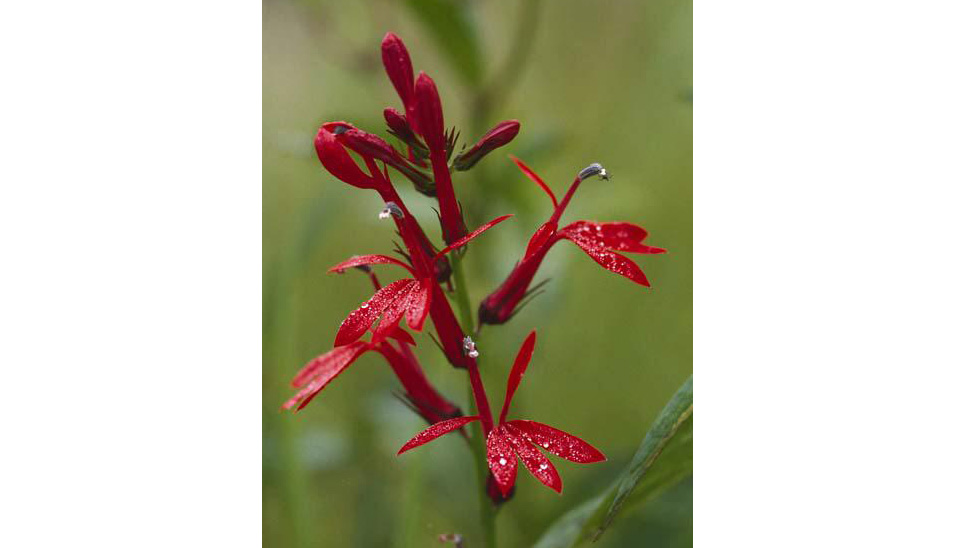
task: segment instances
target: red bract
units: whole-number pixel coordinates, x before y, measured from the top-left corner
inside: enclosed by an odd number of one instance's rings
[[[497,425],[490,430],[487,442],[487,463],[503,497],[510,493],[515,483],[518,458],[524,464],[525,468],[543,484],[560,493],[562,489],[561,479],[551,462],[539,449],[573,462],[582,463],[591,463],[605,460],[605,456],[595,448],[579,438],[545,424],[526,420],[506,420],[512,399],[531,359],[535,347],[536,334],[533,330],[524,341],[510,372],[505,400]],[[429,442],[468,423],[481,419],[481,417],[458,417],[434,424],[411,439],[400,449],[399,454]]]
[[[481,302],[478,315],[481,324],[503,324],[519,310],[519,304],[532,295],[529,287],[543,259],[554,244],[560,240],[572,241],[605,269],[623,276],[643,286],[650,287],[648,279],[636,263],[615,251],[649,254],[665,253],[666,249],[644,245],[642,241],[649,235],[647,231],[635,224],[624,222],[601,223],[593,221],[576,221],[559,229],[558,222],[582,180],[591,176],[608,177],[601,165],[593,164],[580,172],[562,200],[558,202],[553,193],[541,178],[519,160],[511,156],[516,165],[547,194],[553,203],[554,211],[549,220],[542,224],[529,241],[525,254],[499,288]]]

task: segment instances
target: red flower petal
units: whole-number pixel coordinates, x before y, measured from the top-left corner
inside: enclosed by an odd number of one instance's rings
[[[531,359],[534,350],[536,338],[536,332],[532,331],[526,338],[521,347],[510,372],[507,387],[507,391],[504,404],[499,419],[500,424],[504,422],[508,412],[512,398],[522,378]]]
[[[374,254],[370,255],[354,256],[332,267],[328,272],[341,272],[347,269],[363,265],[382,264],[394,264],[402,267],[413,274],[413,270],[410,266],[399,260],[388,256]]]
[[[376,333],[384,336],[391,330],[397,326],[405,314],[410,305],[411,297],[416,289],[421,288],[421,283],[417,280],[407,280],[410,282],[404,285],[397,293],[390,297],[390,305],[382,312],[382,317],[375,329]]]
[[[500,424],[499,428],[514,449],[521,461],[532,475],[542,483],[560,494],[562,490],[562,481],[554,466],[547,457],[531,444],[531,441],[518,430],[508,428],[506,424]]]
[[[579,463],[590,463],[604,461],[605,457],[599,450],[577,437],[544,424],[528,420],[512,420],[504,424],[510,429],[514,429],[522,433],[533,442],[549,452],[567,460]]]
[[[520,160],[514,156],[509,156],[520,169],[524,173],[533,181],[541,187],[544,192],[548,195],[551,200],[554,207],[557,208],[558,203],[556,198],[551,190],[542,179]]]
[[[340,346],[351,343],[357,340],[370,328],[383,312],[395,302],[395,298],[401,291],[403,287],[416,282],[411,279],[404,279],[393,282],[377,291],[371,298],[354,311],[344,320],[339,329],[335,341],[335,346]]]
[[[516,454],[504,435],[496,428],[489,433],[486,447],[487,453],[487,462],[492,474],[497,482],[503,496],[506,497],[514,486],[517,473],[517,459]]]
[[[407,298],[405,317],[408,326],[415,331],[422,331],[424,322],[429,312],[432,297],[431,296],[432,290],[431,285],[433,282],[432,278],[424,278],[421,283],[416,284],[413,290]]]
[[[303,403],[296,410],[304,408],[322,389],[342,372],[367,350],[371,348],[370,344],[363,341],[356,341],[351,344],[335,348],[327,353],[312,360],[299,372],[291,384],[296,387],[309,383],[283,405],[281,409],[289,409],[300,401]]]
[[[436,423],[421,432],[404,444],[397,454],[399,455],[414,448],[425,444],[445,434],[453,431],[473,421],[479,420],[479,417],[473,416],[466,416],[449,419]]]
[[[434,261],[445,255],[451,251],[463,246],[484,232],[503,221],[513,216],[513,214],[508,214],[497,218],[481,226],[449,245],[445,247],[434,257]]]
[[[593,240],[577,234],[577,232],[563,230],[558,231],[559,236],[574,242],[594,260],[604,268],[610,271],[626,277],[640,285],[650,286],[648,279],[636,263],[624,256],[609,250],[603,242]]]
[[[641,243],[648,235],[647,231],[638,225],[626,222],[615,222],[601,223],[590,221],[576,221],[563,228],[562,232],[566,234],[572,232],[574,240],[587,240],[592,247],[603,247],[613,250],[636,253],[666,253],[665,249],[645,245]]]

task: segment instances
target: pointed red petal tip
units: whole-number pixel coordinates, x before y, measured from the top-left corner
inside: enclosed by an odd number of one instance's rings
[[[445,420],[434,424],[421,432],[404,444],[397,454],[400,455],[407,451],[425,444],[443,435],[453,431],[471,422],[479,420],[479,417],[473,416],[464,416]]]
[[[498,427],[517,454],[519,459],[533,476],[546,486],[560,494],[562,490],[562,481],[555,467],[543,453],[533,446],[529,438],[516,429],[509,428],[505,423]]]
[[[414,96],[418,128],[430,150],[445,150],[444,122],[441,102],[435,82],[425,72],[420,71],[414,87]]]
[[[509,442],[504,435],[500,433],[499,428],[494,428],[488,436],[487,445],[487,462],[492,474],[496,480],[502,496],[506,498],[515,485],[517,471],[517,457]]]
[[[548,452],[570,461],[578,463],[592,463],[604,461],[606,457],[597,449],[583,440],[577,437],[542,423],[528,420],[512,420],[505,423],[508,428],[516,430],[523,434],[535,444]]]
[[[413,69],[408,51],[402,40],[394,33],[388,31],[383,40],[381,46],[381,53],[383,64],[390,80],[403,102],[404,107],[408,109],[413,97]]]
[[[541,187],[544,192],[548,195],[551,200],[554,207],[557,208],[558,203],[556,198],[552,191],[544,181],[538,175],[519,159],[513,155],[509,155],[510,159],[517,165],[519,169],[533,181]]]

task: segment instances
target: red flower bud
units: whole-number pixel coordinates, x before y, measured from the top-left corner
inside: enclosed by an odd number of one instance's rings
[[[516,137],[521,126],[517,120],[509,120],[500,123],[488,132],[476,143],[469,149],[464,151],[454,160],[453,165],[454,169],[461,171],[470,169],[485,156],[494,150],[507,144]]]
[[[382,60],[389,78],[403,102],[404,108],[409,109],[413,99],[413,70],[409,54],[405,45],[399,37],[389,31],[383,39],[381,47]]]
[[[430,150],[445,150],[444,124],[441,101],[435,83],[426,73],[421,71],[417,77],[414,90],[417,124],[418,129]]]

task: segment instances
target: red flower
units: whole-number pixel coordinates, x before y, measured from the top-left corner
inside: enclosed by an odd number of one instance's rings
[[[377,264],[395,264],[405,269],[414,277],[396,281],[380,289],[367,301],[349,315],[340,326],[335,341],[335,347],[346,345],[358,339],[378,321],[374,331],[383,336],[398,326],[400,320],[405,317],[407,325],[413,330],[420,331],[427,315],[431,316],[445,354],[453,366],[465,368],[476,365],[473,359],[463,347],[464,334],[441,288],[435,280],[435,274],[425,257],[421,258],[424,268],[416,268],[394,258],[382,255],[368,255],[353,257],[333,267],[329,272],[338,272],[357,266]],[[437,261],[451,251],[463,246],[493,226],[511,217],[506,215],[489,222],[437,253],[432,260]]]
[[[554,455],[578,463],[591,463],[605,460],[605,456],[595,448],[581,439],[545,424],[526,420],[506,420],[512,398],[517,389],[531,359],[535,344],[536,334],[533,330],[523,343],[510,372],[504,405],[497,425],[490,431],[487,442],[487,457],[488,465],[502,495],[506,497],[514,486],[517,472],[517,459],[521,461],[531,474],[545,485],[560,493],[562,489],[561,479],[550,460],[540,451],[539,447]],[[448,419],[434,424],[411,439],[399,450],[400,454],[429,442],[480,418],[473,415]]]
[[[624,276],[641,285],[650,287],[649,281],[636,263],[615,251],[652,254],[665,253],[666,249],[644,245],[642,241],[648,236],[648,232],[640,226],[625,222],[612,222],[576,221],[559,229],[558,223],[581,181],[592,176],[609,177],[600,164],[593,164],[580,172],[562,200],[558,202],[553,193],[541,178],[514,156],[510,157],[526,175],[540,186],[552,201],[555,210],[548,221],[541,225],[529,241],[525,254],[499,288],[481,302],[478,315],[481,324],[502,324],[519,310],[519,304],[535,292],[528,289],[543,259],[554,244],[560,240],[572,241],[605,269]]]
[[[401,215],[395,215],[395,222],[415,266],[420,267],[417,257],[424,256],[431,260],[436,254],[435,249],[416,220],[409,212],[393,186],[387,174],[380,170],[376,163],[376,158],[369,154],[369,146],[384,150],[383,146],[365,137],[351,141],[359,147],[358,151],[371,174],[364,173],[355,162],[334,132],[370,135],[355,129],[352,125],[345,122],[329,122],[321,126],[315,140],[315,145],[319,158],[324,166],[332,175],[353,186],[376,190],[384,202],[394,204]],[[451,271],[447,257],[442,257],[434,262],[437,279],[442,282],[449,278]],[[369,144],[362,143],[369,140]]]

